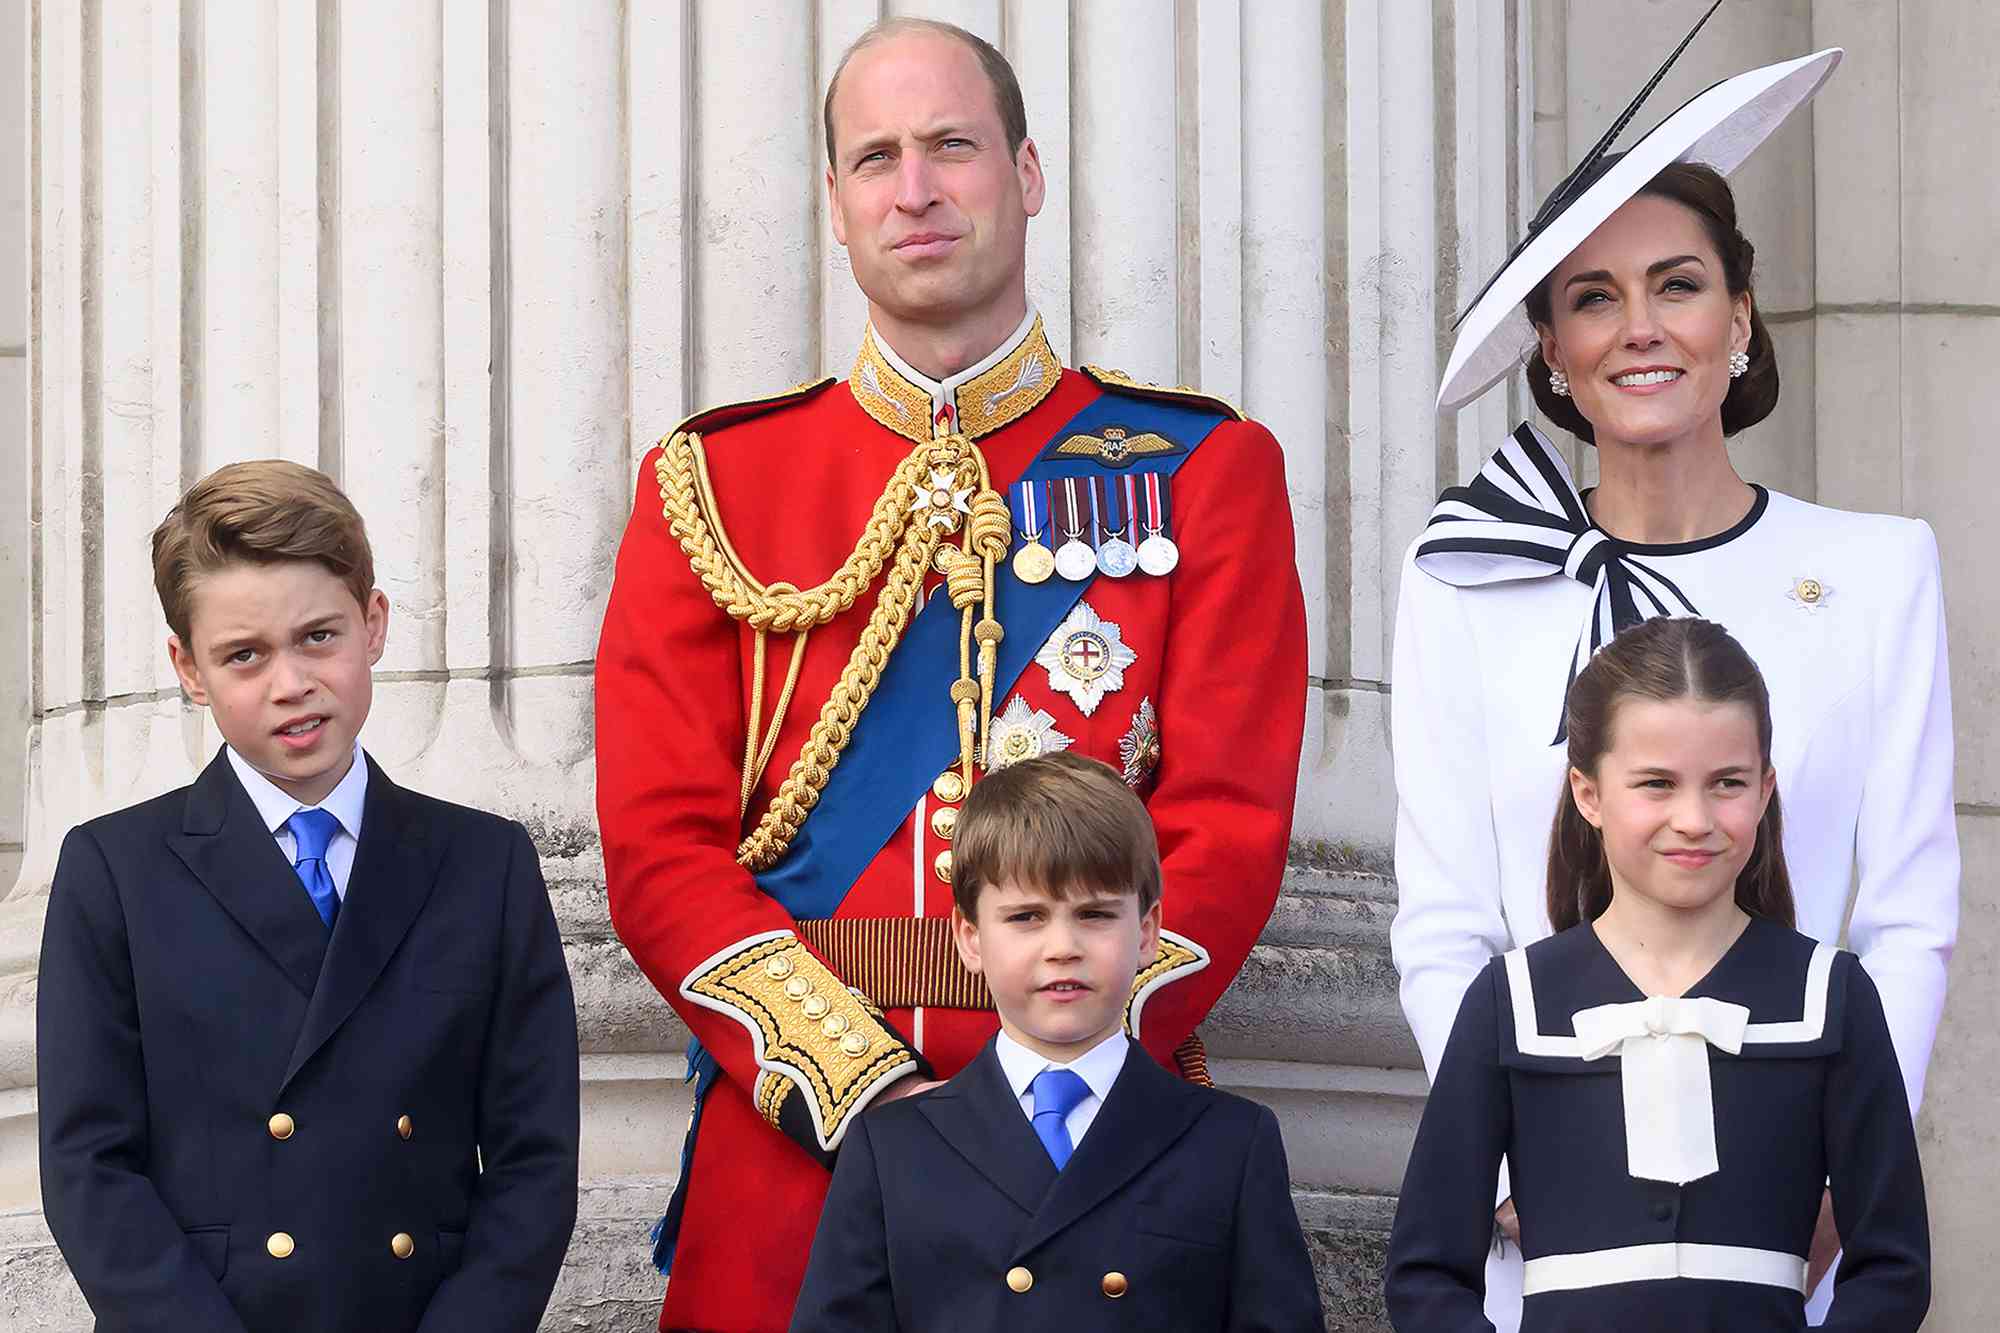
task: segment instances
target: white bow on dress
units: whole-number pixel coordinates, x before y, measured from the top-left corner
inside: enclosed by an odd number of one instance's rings
[[[1709,998],[1651,997],[1643,1001],[1599,1006],[1576,1012],[1572,1020],[1585,1062],[1617,1052],[1620,1057],[1629,1172],[1633,1177],[1685,1184],[1719,1170],[1708,1047],[1740,1054],[1750,1013],[1745,1006]]]

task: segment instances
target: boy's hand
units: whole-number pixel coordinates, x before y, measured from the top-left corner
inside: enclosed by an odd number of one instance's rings
[[[1496,1210],[1495,1221],[1502,1234],[1511,1242],[1518,1247],[1520,1243],[1520,1228],[1518,1216],[1513,1200],[1510,1196]]]
[[[1822,1205],[1809,1250],[1806,1289],[1808,1297],[1814,1292],[1838,1255],[1841,1245],[1833,1212],[1830,1188],[1823,1194]]]
[[[944,1080],[925,1080],[916,1074],[909,1074],[898,1080],[878,1096],[878,1101],[884,1103],[910,1096],[941,1086]]]

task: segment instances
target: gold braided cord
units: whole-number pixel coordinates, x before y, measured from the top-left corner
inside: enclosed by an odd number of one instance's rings
[[[785,633],[824,624],[849,609],[877,577],[909,524],[911,507],[928,474],[933,445],[918,446],[900,463],[874,508],[855,549],[831,577],[812,589],[789,591],[768,590],[750,575],[722,528],[699,435],[681,432],[671,438],[655,464],[665,517],[714,601],[734,618],[748,622],[753,628]]]
[[[972,601],[980,602],[993,629],[991,572],[994,559],[1004,557],[1012,533],[1004,499],[991,490],[984,457],[966,436],[939,431],[937,438],[915,449],[899,464],[873,510],[856,549],[830,579],[810,590],[760,584],[741,562],[722,525],[698,436],[677,432],[655,463],[664,514],[691,566],[719,607],[760,631],[799,632],[827,622],[851,606],[886,564],[888,573],[861,637],[771,804],[737,849],[736,861],[753,871],[769,868],[783,857],[823,790],[913,613],[927,571],[944,535],[940,527],[917,517],[917,502],[934,470],[950,476],[955,489],[976,490],[961,557],[980,565],[984,583],[962,608],[969,626]],[[983,738],[990,716],[990,690],[970,681],[970,661],[962,660],[954,701],[966,683],[987,706],[972,726],[969,703],[960,703],[961,759],[970,778],[970,734]],[[770,727],[773,743],[789,700],[804,645],[794,648],[793,670]],[[757,748],[755,718],[746,748],[745,787],[755,790],[750,754]],[[752,701],[761,714],[763,663],[758,660]],[[998,512],[998,556],[994,555],[995,505]]]

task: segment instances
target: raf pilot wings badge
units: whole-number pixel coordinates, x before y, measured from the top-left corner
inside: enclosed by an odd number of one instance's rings
[[[1141,459],[1177,455],[1187,452],[1184,447],[1158,434],[1149,432],[1133,433],[1123,426],[1105,425],[1098,434],[1072,434],[1053,450],[1054,455],[1092,459],[1107,468],[1122,469]]]

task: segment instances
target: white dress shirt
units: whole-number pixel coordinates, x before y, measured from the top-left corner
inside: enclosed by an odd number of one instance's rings
[[[340,825],[329,842],[324,860],[338,896],[343,903],[361,828],[368,776],[367,763],[357,740],[350,770],[317,807],[333,815]],[[295,864],[295,840],[286,823],[297,811],[309,808],[280,789],[245,760],[233,747],[225,747],[229,762],[288,863]]]
[[[1054,1062],[1016,1042],[1003,1030],[996,1037],[995,1055],[1024,1115],[1032,1125],[1034,1105],[1031,1083],[1046,1069],[1069,1069],[1082,1078],[1090,1090],[1068,1113],[1065,1122],[1073,1148],[1079,1147],[1122,1068],[1130,1044],[1123,1031],[1116,1031],[1078,1058],[1066,1064]]]

